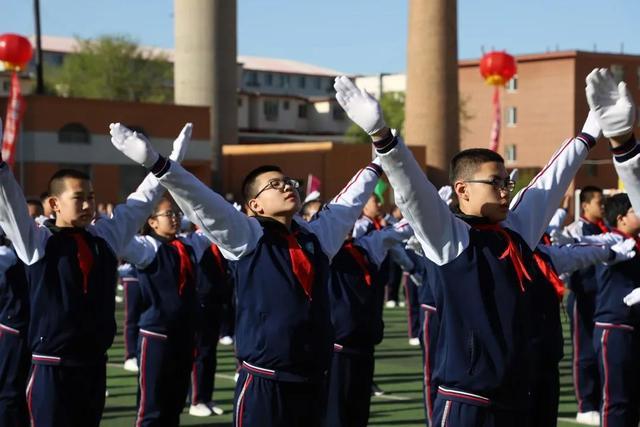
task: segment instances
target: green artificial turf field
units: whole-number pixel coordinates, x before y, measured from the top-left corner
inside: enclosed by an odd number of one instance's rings
[[[421,384],[421,357],[419,347],[412,347],[408,345],[406,321],[406,310],[403,308],[385,309],[385,339],[376,351],[376,360],[375,381],[387,393],[379,397],[373,397],[369,426],[424,426]],[[109,353],[108,384],[109,395],[101,425],[107,427],[134,426],[136,403],[136,375],[125,371],[121,367],[123,355],[123,338],[119,335]],[[188,416],[186,408],[181,419],[181,425],[190,426],[231,426],[232,399],[234,386],[233,377],[235,366],[231,346],[219,346],[218,355],[218,373],[216,379],[215,399],[226,412],[223,416],[200,418]],[[568,345],[568,332],[565,327],[565,352],[566,356],[561,365],[560,427],[576,426],[571,420],[575,415],[576,406],[572,388],[570,361],[571,354]],[[122,304],[118,304],[118,327],[122,330]],[[564,314],[563,322],[567,323]]]

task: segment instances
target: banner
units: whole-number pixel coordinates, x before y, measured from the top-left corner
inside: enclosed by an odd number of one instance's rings
[[[308,195],[314,192],[320,192],[321,182],[321,180],[317,177],[311,174],[308,175],[306,193]]]
[[[11,80],[11,84],[9,97],[7,105],[7,111],[2,142],[2,159],[12,168],[15,160],[15,150],[17,143],[21,120],[24,112],[25,106],[21,91],[20,84],[17,72],[13,72]]]
[[[499,151],[498,150],[499,142],[500,138],[501,120],[500,97],[499,92],[499,88],[497,85],[494,90],[493,100],[494,114],[494,122],[491,131],[490,138],[490,142],[489,149],[495,152]]]

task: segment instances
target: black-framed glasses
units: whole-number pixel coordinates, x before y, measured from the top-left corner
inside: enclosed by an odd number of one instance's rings
[[[182,212],[176,211],[167,211],[165,212],[153,215],[152,216],[153,218],[160,217],[167,217],[171,219],[175,218],[179,218],[183,216]]]
[[[297,180],[291,178],[285,177],[286,178],[274,179],[270,180],[253,198],[254,199],[256,198],[265,191],[269,189],[275,189],[283,193],[287,185],[288,187],[295,189],[299,188],[300,184]]]
[[[496,191],[502,190],[511,193],[515,188],[516,182],[508,178],[502,179],[494,178],[490,180],[466,180],[463,182],[470,183],[481,183],[485,184],[492,185]]]

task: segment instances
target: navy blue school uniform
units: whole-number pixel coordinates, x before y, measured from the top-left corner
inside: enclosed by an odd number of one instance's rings
[[[125,349],[125,360],[137,358],[137,350],[139,334],[139,328],[138,323],[142,310],[142,296],[137,276],[137,270],[129,264],[124,264],[119,267],[118,271],[121,283],[123,287],[124,301],[124,310],[125,312],[123,333]]]
[[[382,312],[384,293],[384,281],[378,274],[378,268],[383,263],[389,248],[410,237],[411,231],[405,221],[380,231],[375,231],[360,238],[347,241],[332,260],[329,287],[329,301],[331,312],[331,320],[335,333],[335,340],[329,375],[327,410],[324,425],[328,427],[346,426],[351,427],[365,426],[368,424],[374,366],[374,347],[382,341],[384,327]]]
[[[414,230],[426,256],[437,267],[429,272],[441,324],[437,344],[437,356],[434,378],[438,385],[438,394],[434,400],[433,425],[498,426],[526,425],[530,401],[531,331],[532,308],[529,289],[541,281],[533,256],[533,251],[569,184],[595,140],[589,135],[583,134],[576,138],[566,141],[554,155],[548,165],[522,190],[515,197],[506,211],[507,219],[499,224],[483,224],[483,219],[457,218],[439,197],[435,187],[430,183],[406,146],[395,136],[377,143],[378,154],[395,194],[396,202]]]
[[[531,348],[532,362],[530,368],[530,378],[531,400],[529,410],[530,425],[554,427],[557,423],[559,396],[559,369],[558,365],[563,356],[563,344],[562,327],[560,317],[560,307],[561,295],[558,290],[564,288],[551,259],[548,255],[537,248],[534,252],[534,259],[540,274],[540,279],[529,287],[532,308],[531,331],[530,344]]]
[[[428,266],[431,262],[423,256],[420,249],[416,248],[418,252],[411,250],[406,251],[415,265],[415,274],[423,280],[421,286],[417,287],[418,297],[418,302],[420,305],[420,330],[419,334],[420,338],[420,345],[422,352],[422,366],[423,380],[422,384],[423,392],[423,404],[425,412],[425,419],[427,427],[432,425],[433,409],[434,400],[438,389],[437,384],[433,379],[433,373],[436,361],[436,351],[440,324],[435,299],[429,280],[429,274],[428,270],[436,266]]]
[[[590,266],[573,273],[570,277],[569,284],[570,293],[567,298],[567,313],[569,318],[573,353],[573,360],[572,364],[574,389],[578,406],[578,412],[598,411],[601,404],[601,384],[596,353],[593,344],[595,302],[597,290],[597,283],[595,266]],[[604,223],[593,223],[581,217],[578,221],[566,227],[569,234],[575,237],[595,235],[608,231]]]
[[[408,271],[403,273],[403,286],[405,294],[405,301],[407,312],[407,333],[409,338],[419,338],[421,327],[420,306],[418,294],[418,287],[415,282],[411,278],[411,272]]]
[[[236,325],[236,351],[242,365],[236,388],[234,422],[237,426],[314,426],[320,423],[324,409],[326,373],[333,347],[333,332],[330,321],[328,302],[329,262],[338,251],[374,188],[381,171],[375,163],[361,170],[339,194],[309,224],[296,215],[289,228],[271,219],[250,217],[238,212],[219,195],[208,188],[178,164],[170,163],[167,173],[158,173],[159,180],[170,192],[183,211],[221,251],[225,258],[236,262],[234,274],[237,306]]]
[[[29,425],[29,418],[25,393],[31,357],[26,340],[29,314],[28,287],[24,266],[15,253],[9,246],[0,246],[0,270],[3,274],[0,278],[0,425],[7,426],[25,427]]]
[[[111,218],[103,218],[84,228],[40,227],[29,217],[22,192],[7,166],[3,163],[0,167],[0,224],[13,244],[18,256],[26,265],[30,310],[28,342],[32,355],[32,365],[27,388],[27,401],[32,424],[39,426],[91,427],[99,424],[104,405],[106,382],[106,353],[113,341],[116,329],[115,317],[115,289],[117,278],[117,264],[116,253],[120,253],[152,210],[151,204],[160,195],[154,178],[150,175],[127,200],[126,204],[117,206]]]
[[[223,301],[230,301],[232,292],[227,264],[218,247],[212,244],[204,252],[198,264],[201,273],[198,278],[197,292],[198,298],[198,319],[196,329],[196,336],[193,365],[191,375],[191,400],[192,404],[202,403],[207,404],[213,400],[213,395],[217,362],[216,353],[220,329]]]
[[[193,233],[190,239],[177,238],[171,240],[152,234],[145,236],[136,236],[123,257],[137,267],[143,309],[139,321],[140,334],[139,347],[139,394],[136,426],[177,426],[188,394],[198,311],[198,302],[196,286],[200,272],[197,266],[204,250],[196,251],[192,246],[198,237]],[[200,241],[209,242],[203,236]]]
[[[636,426],[640,420],[638,409],[640,402],[640,372],[637,361],[640,350],[639,330],[640,326],[640,306],[629,307],[623,302],[623,298],[639,286],[640,268],[640,244],[636,244],[636,255],[633,259],[609,266],[599,264],[596,269],[598,288],[596,300],[595,321],[593,344],[596,351],[603,388],[602,404],[600,411],[602,425],[613,427],[620,426]],[[632,237],[625,235],[626,239]]]

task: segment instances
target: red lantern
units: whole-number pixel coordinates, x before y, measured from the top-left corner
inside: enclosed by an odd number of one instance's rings
[[[33,53],[33,49],[30,41],[26,38],[17,34],[9,33],[0,35],[0,61],[5,63],[6,68],[17,70],[24,69],[31,59]]]
[[[510,55],[505,52],[492,51],[486,54],[481,58],[480,65],[480,72],[487,84],[498,86],[503,86],[516,74],[516,62],[513,56]]]

